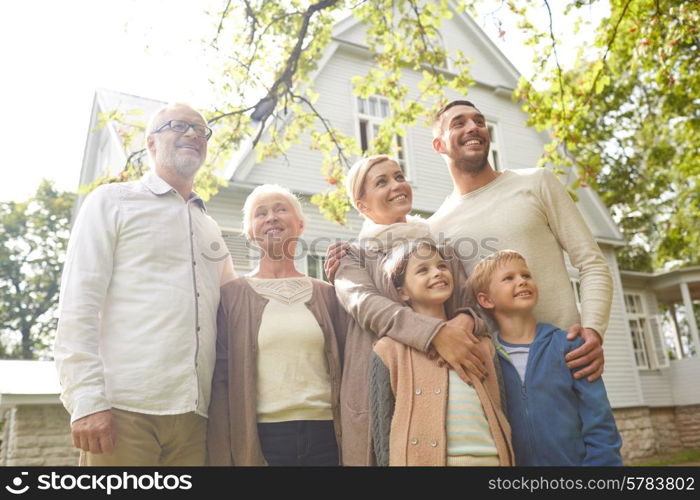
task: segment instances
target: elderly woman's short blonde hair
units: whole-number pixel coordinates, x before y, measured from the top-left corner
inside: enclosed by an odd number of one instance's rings
[[[346,188],[346,192],[352,205],[358,212],[360,211],[357,205],[357,201],[363,197],[365,192],[364,185],[367,174],[372,167],[385,161],[392,161],[398,164],[396,159],[388,155],[373,155],[359,160],[352,165],[346,176],[345,184]]]
[[[252,231],[253,211],[254,204],[258,197],[263,195],[276,194],[281,195],[287,199],[294,210],[298,218],[306,225],[306,218],[299,200],[288,188],[275,184],[265,184],[257,187],[248,195],[243,207],[243,232],[249,240],[253,239]]]

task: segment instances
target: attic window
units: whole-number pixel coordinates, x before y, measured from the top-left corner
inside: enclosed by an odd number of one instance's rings
[[[387,98],[379,96],[372,96],[368,98],[358,97],[356,101],[358,118],[358,123],[359,141],[363,155],[371,149],[372,142],[379,133],[379,129],[384,120],[390,116],[390,104]],[[411,176],[409,172],[407,159],[405,138],[396,134],[394,142],[394,149],[392,153],[397,159],[399,164],[409,180]]]

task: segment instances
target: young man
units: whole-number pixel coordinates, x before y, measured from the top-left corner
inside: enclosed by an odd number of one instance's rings
[[[570,336],[581,331],[586,344],[566,356],[570,368],[581,368],[575,375],[593,380],[601,375],[603,370],[602,338],[608,322],[612,297],[612,280],[606,261],[584,220],[562,184],[549,170],[538,168],[496,172],[488,161],[490,138],[485,118],[472,102],[457,100],[449,103],[437,113],[433,123],[433,149],[445,159],[455,190],[428,221],[433,235],[446,238],[460,255],[468,274],[483,256],[474,251],[471,241],[477,241],[494,251],[512,247],[524,255],[536,276],[540,276],[542,293],[535,315],[538,321],[552,323],[569,330]],[[579,316],[564,259],[564,251],[568,254],[572,265],[578,269],[581,283],[581,312]],[[460,244],[469,241],[468,249]]]
[[[86,198],[72,230],[62,279],[60,313],[54,352],[62,389],[61,399],[70,414],[74,445],[82,450],[81,463],[85,465],[110,466],[204,465],[207,414],[215,356],[216,320],[220,284],[234,277],[232,262],[215,221],[207,215],[203,202],[192,190],[194,176],[205,160],[210,130],[201,114],[184,104],[172,104],[160,109],[152,118],[147,129],[147,150],[154,170],[138,181],[100,186]]]
[[[567,340],[566,333],[553,325],[536,321],[533,311],[538,301],[538,288],[522,255],[512,250],[502,250],[477,263],[469,280],[471,289],[481,307],[494,318],[499,328],[496,341],[506,394],[508,420],[511,426],[516,466],[600,466],[621,465],[621,440],[607,396],[602,379],[591,382],[574,378],[562,361],[565,354],[581,344],[581,339]]]

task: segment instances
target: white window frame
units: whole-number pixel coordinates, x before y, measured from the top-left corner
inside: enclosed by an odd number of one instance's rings
[[[305,257],[303,261],[303,273],[310,277],[319,279],[324,281],[328,281],[325,272],[324,266],[326,258],[325,254],[323,255],[309,252]],[[316,260],[316,273],[310,273],[310,265],[309,267],[310,260]]]
[[[435,40],[441,49],[445,50],[445,64],[441,67],[444,69],[451,72],[454,68],[454,65],[447,50],[444,39],[440,31],[437,31],[437,40]]]
[[[580,279],[572,277],[570,277],[570,281],[573,291],[576,306],[580,315],[581,312],[581,304],[580,283]]]
[[[503,156],[501,151],[498,146],[499,146],[500,132],[497,123],[493,121],[487,120],[487,125],[490,137],[490,148],[488,160],[493,169],[497,171],[503,171]]]
[[[633,346],[637,368],[641,370],[649,370],[669,367],[669,362],[664,339],[662,338],[661,323],[658,317],[647,313],[643,295],[636,292],[624,291],[624,300]]]
[[[389,100],[383,96],[377,95],[373,95],[367,98],[354,97],[356,119],[355,122],[357,131],[356,136],[364,155],[369,148],[370,148],[379,128],[387,117],[391,116],[391,110]],[[407,180],[412,180],[412,174],[408,157],[407,137],[398,135],[395,136],[393,155],[397,158]],[[372,104],[374,100],[375,104],[376,115],[372,111]],[[362,122],[366,122],[365,134],[363,134]],[[363,143],[363,135],[365,135],[365,141],[366,149],[362,149]]]

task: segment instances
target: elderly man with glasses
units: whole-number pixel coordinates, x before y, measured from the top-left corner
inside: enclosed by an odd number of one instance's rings
[[[163,466],[205,465],[206,421],[215,356],[216,320],[220,285],[235,276],[233,265],[216,222],[207,214],[203,201],[192,191],[194,176],[204,162],[211,130],[200,113],[185,104],[171,104],[153,114],[145,136],[152,170],[138,181],[99,186],[85,200],[72,229],[61,285],[59,322],[54,351],[62,390],[61,398],[70,415],[74,445],[82,450],[80,464],[94,466]]]

